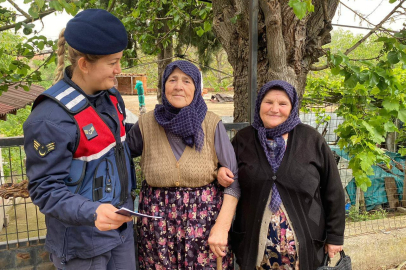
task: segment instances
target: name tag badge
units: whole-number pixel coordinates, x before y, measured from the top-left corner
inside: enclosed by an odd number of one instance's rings
[[[89,124],[84,127],[83,126],[83,130],[85,134],[87,139],[90,140],[98,136],[97,132],[94,127],[93,124]]]

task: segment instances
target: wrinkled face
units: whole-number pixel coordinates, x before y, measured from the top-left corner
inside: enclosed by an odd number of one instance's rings
[[[191,77],[186,74],[178,68],[175,68],[169,76],[165,84],[165,96],[172,106],[179,109],[187,106],[191,103],[194,97],[195,87],[194,82]]]
[[[88,63],[89,67],[88,72],[86,75],[86,82],[89,86],[89,90],[96,92],[102,90],[107,90],[113,87],[116,81],[115,76],[121,73],[120,59],[121,59],[123,52],[112,54],[101,58],[93,63]]]
[[[265,95],[262,101],[260,108],[260,117],[263,123],[265,128],[274,128],[286,121],[290,114],[292,107],[290,100],[286,92],[282,90],[276,90],[272,89]]]

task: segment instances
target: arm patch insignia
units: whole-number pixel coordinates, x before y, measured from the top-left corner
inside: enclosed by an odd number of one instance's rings
[[[33,144],[34,148],[38,154],[42,157],[44,157],[49,153],[55,149],[55,143],[53,142],[49,143],[45,145],[44,145],[40,143],[36,140],[34,138],[34,142]]]

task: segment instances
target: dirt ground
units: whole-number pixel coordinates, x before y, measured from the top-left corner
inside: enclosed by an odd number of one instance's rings
[[[219,93],[228,95],[232,96],[235,94],[232,92],[227,92],[223,93],[219,92],[210,92],[204,95],[203,97],[208,107],[208,110],[213,112],[220,116],[232,116],[234,109],[234,102],[216,103],[210,101],[211,95]],[[137,95],[123,95],[124,102],[127,109],[128,109],[136,115],[139,116],[139,103]],[[156,97],[156,93],[151,93],[145,96],[145,102],[147,111],[150,111],[154,109],[156,104],[158,104]]]

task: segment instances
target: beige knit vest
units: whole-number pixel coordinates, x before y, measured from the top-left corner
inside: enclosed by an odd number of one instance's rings
[[[187,146],[179,160],[176,159],[168,140],[164,129],[156,122],[153,110],[141,116],[139,120],[139,124],[143,139],[143,150],[141,160],[141,166],[147,182],[150,186],[157,187],[200,187],[208,184],[215,180],[217,175],[218,160],[214,145],[214,140],[216,127],[220,119],[217,115],[211,112],[207,112],[204,120],[202,126],[205,135],[203,147],[200,153],[193,148]]]

